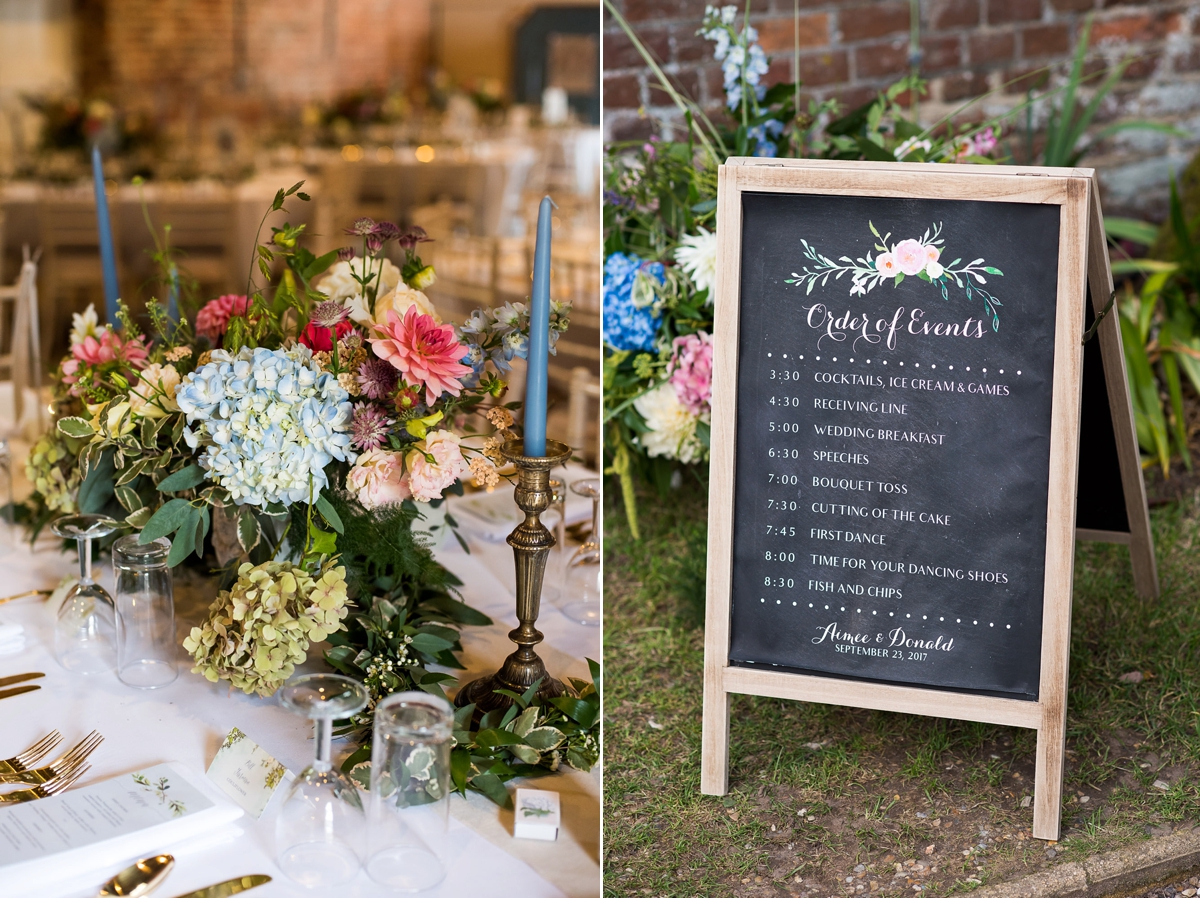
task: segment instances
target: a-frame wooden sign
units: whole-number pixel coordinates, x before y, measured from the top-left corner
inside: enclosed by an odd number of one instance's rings
[[[1027,727],[1037,731],[1033,834],[1045,840],[1059,837],[1075,539],[1098,539],[1128,543],[1138,595],[1153,599],[1159,588],[1095,174],[1092,170],[732,158],[720,169],[702,765],[702,792],[722,795],[728,787],[729,695],[741,693]]]

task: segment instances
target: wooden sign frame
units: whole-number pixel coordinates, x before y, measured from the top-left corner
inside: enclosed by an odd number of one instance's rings
[[[1033,833],[1038,839],[1058,839],[1064,762],[1074,548],[1076,538],[1124,542],[1130,547],[1137,593],[1146,599],[1157,596],[1158,586],[1142,475],[1116,309],[1109,303],[1113,288],[1094,170],[1081,168],[1034,168],[733,158],[719,169],[711,440],[711,453],[701,792],[724,795],[728,786],[730,694],[747,694],[1023,727],[1037,730]],[[1061,206],[1052,395],[1040,682],[1037,701],[862,680],[851,680],[730,664],[738,376],[743,192],[1053,204]],[[1103,316],[1097,328],[1130,533],[1075,531],[1086,298],[1090,291],[1094,316]]]

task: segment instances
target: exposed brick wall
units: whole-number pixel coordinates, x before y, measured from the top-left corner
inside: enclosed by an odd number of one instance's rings
[[[286,3],[269,3],[262,0],[80,0],[81,12],[104,46],[89,48],[87,36],[80,42],[87,69],[106,74],[106,87],[123,107],[140,107],[163,120],[203,120],[216,115],[253,119],[279,111],[290,111],[307,102],[327,100],[346,90],[374,86],[413,86],[427,64],[430,27],[428,0],[290,0]]]
[[[1168,173],[1184,164],[1200,145],[1200,5],[1192,0],[1123,3],[1118,0],[920,0],[921,71],[931,90],[921,106],[921,120],[932,122],[969,100],[1016,81],[976,106],[972,116],[994,116],[1024,101],[1024,91],[1042,76],[1021,77],[1051,65],[1061,82],[1087,15],[1094,16],[1088,72],[1110,68],[1127,54],[1136,57],[1116,91],[1102,107],[1098,123],[1141,117],[1172,124],[1186,136],[1124,131],[1085,157],[1084,163],[1100,169],[1107,212],[1161,217],[1166,203]],[[799,0],[799,72],[805,97],[838,97],[848,108],[860,104],[909,71],[910,5],[904,0]],[[720,70],[711,57],[711,44],[695,35],[705,7],[704,0],[614,0],[620,10],[676,83],[709,111],[719,114],[723,97]],[[610,15],[604,24],[605,134],[612,141],[679,132],[683,119]],[[768,82],[794,79],[794,0],[753,0],[751,19],[772,62]]]

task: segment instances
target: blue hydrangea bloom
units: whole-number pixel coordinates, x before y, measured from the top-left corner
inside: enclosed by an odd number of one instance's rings
[[[632,295],[635,279],[640,271],[662,283],[665,279],[663,264],[658,262],[647,263],[633,254],[615,253],[606,259],[603,286],[603,327],[604,341],[615,350],[631,350],[653,351],[655,338],[661,325],[661,316],[649,308],[640,308],[634,305]]]
[[[356,457],[350,446],[351,401],[332,374],[321,372],[308,348],[300,345],[287,349],[244,348],[235,355],[223,350],[213,351],[210,361],[183,379],[175,396],[190,425],[184,432],[185,440],[192,449],[203,448],[198,460],[208,479],[226,488],[235,503],[263,506],[276,502],[286,505],[315,498],[328,484],[325,468],[334,460],[353,461]]]

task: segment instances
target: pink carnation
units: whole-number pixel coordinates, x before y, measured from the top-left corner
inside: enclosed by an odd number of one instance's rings
[[[702,331],[694,334],[675,338],[673,342],[674,350],[668,369],[669,379],[679,400],[692,414],[701,415],[710,411],[713,351],[711,335]]]
[[[408,469],[408,482],[414,498],[419,501],[429,501],[440,499],[444,491],[469,471],[469,466],[463,458],[458,435],[446,430],[430,432],[424,441],[424,450],[419,447],[409,452],[406,461]]]
[[[227,330],[229,320],[233,317],[245,315],[247,307],[247,296],[227,294],[210,301],[197,313],[195,324],[196,332],[216,344]]]
[[[374,328],[380,336],[369,340],[377,357],[389,362],[400,371],[408,383],[426,388],[426,403],[431,404],[444,393],[459,397],[462,387],[460,378],[472,372],[472,368],[459,362],[468,351],[455,337],[453,325],[438,325],[432,316],[419,313],[415,305],[409,307],[403,318],[389,309],[386,324]]]

